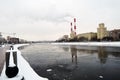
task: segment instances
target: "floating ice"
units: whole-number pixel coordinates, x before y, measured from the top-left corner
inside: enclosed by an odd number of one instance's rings
[[[103,76],[99,76],[99,78],[103,78]]]
[[[49,72],[53,70],[52,69],[48,69],[45,71]]]

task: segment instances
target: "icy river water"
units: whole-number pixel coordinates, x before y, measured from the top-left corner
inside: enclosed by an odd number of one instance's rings
[[[120,47],[103,47],[89,46],[71,45],[61,45],[45,44],[41,43],[43,44],[32,44],[28,46],[21,50],[22,54],[23,57],[29,62],[31,66],[40,76],[49,78],[49,80],[120,80]]]

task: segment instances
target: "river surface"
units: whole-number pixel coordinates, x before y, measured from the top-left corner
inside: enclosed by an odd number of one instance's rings
[[[32,44],[28,46],[21,50],[22,54],[23,57],[29,62],[31,66],[40,76],[49,78],[49,80],[120,80],[120,47],[103,47],[87,46],[63,45],[44,44],[43,43],[41,44]],[[23,66],[25,66],[24,64]]]

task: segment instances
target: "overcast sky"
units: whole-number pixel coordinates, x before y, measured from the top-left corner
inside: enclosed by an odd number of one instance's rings
[[[7,34],[3,34],[5,35],[9,35],[7,33],[16,33],[16,36],[27,40],[55,40],[64,35],[65,34],[69,35],[70,31],[70,24],[71,20],[73,23],[73,18],[75,17],[77,21],[77,33],[94,32],[98,31],[95,29],[97,28],[99,23],[104,23],[108,30],[116,29],[120,29],[120,0],[0,0],[0,32],[3,32]]]

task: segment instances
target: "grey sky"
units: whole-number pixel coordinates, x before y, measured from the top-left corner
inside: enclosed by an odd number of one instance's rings
[[[75,16],[77,20],[77,33],[90,32],[96,32],[96,28],[97,28],[99,23],[104,22],[108,30],[116,29],[120,28],[120,5],[120,0],[0,0],[0,32],[15,33],[16,33],[16,36],[23,38],[27,40],[55,40],[65,34],[69,34],[70,32],[70,23]]]

